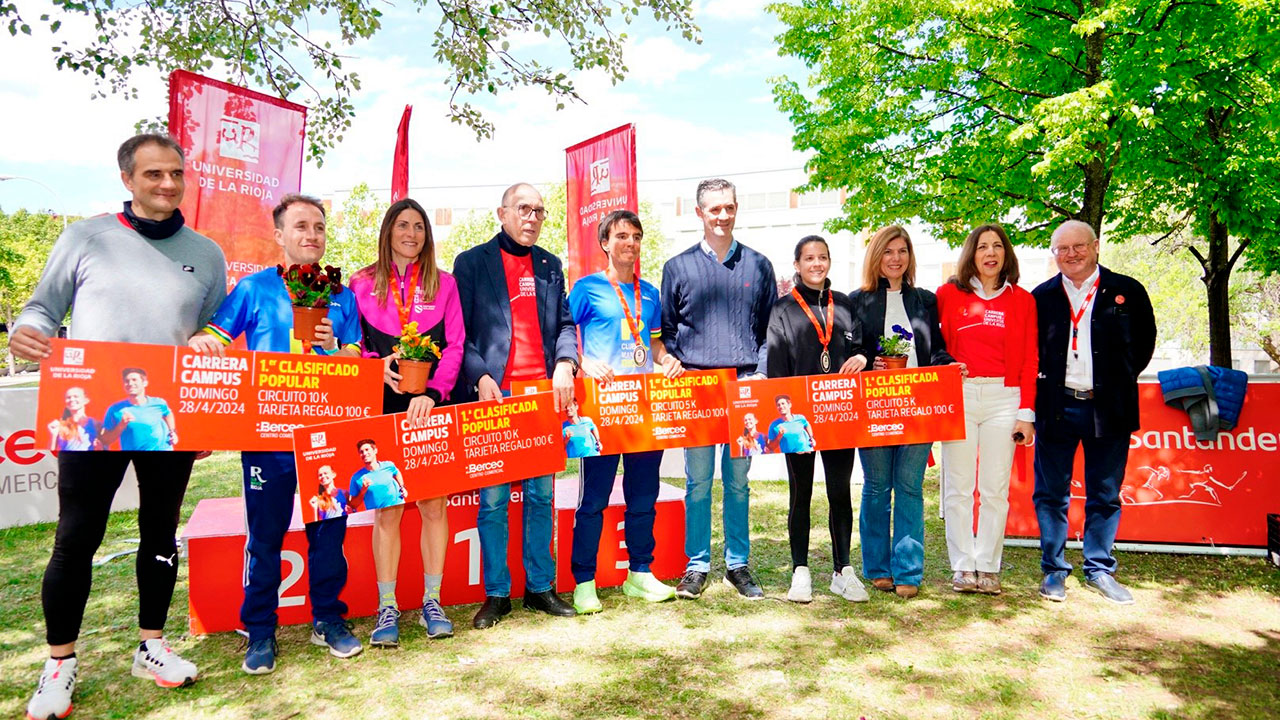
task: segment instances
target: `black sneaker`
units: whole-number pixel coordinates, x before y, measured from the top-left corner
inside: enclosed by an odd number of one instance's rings
[[[744,598],[753,600],[764,598],[764,592],[755,580],[746,566],[728,570],[722,582],[732,587]]]
[[[708,573],[699,571],[689,570],[684,575],[680,581],[676,589],[676,593],[677,597],[688,599],[698,599],[708,584]]]

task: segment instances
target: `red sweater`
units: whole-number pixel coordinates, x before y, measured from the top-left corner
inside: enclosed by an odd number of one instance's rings
[[[1010,285],[995,298],[986,301],[975,293],[963,291],[951,282],[938,288],[937,295],[940,326],[949,353],[959,361],[966,364],[969,375],[975,377],[1004,377],[1006,387],[1020,387],[1020,409],[1034,409],[1038,363],[1038,340],[1036,304],[1030,293],[1016,285]]]

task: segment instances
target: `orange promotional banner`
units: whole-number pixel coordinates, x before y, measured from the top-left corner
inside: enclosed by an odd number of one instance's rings
[[[710,445],[728,441],[724,400],[726,388],[735,375],[732,370],[687,371],[677,378],[667,379],[663,374],[621,375],[605,386],[590,378],[576,380],[575,401],[561,415],[561,434],[567,456],[575,458],[622,453]],[[512,383],[513,396],[549,390],[550,380]]]
[[[964,438],[963,397],[959,368],[942,366],[907,370],[872,371],[850,375],[820,375],[731,382],[729,387],[727,404],[732,456],[741,457],[765,454],[957,440]]]
[[[37,425],[51,450],[227,450],[292,451],[294,428],[304,425],[371,415],[380,401],[384,370],[380,360],[228,350],[225,356],[201,355],[183,347],[54,339],[52,357],[42,362]]]
[[[439,407],[417,425],[409,422],[407,414],[384,415],[299,428],[292,432],[304,523],[327,519],[363,510],[393,506],[563,471],[566,457],[558,440],[560,423],[551,393],[538,393],[494,401]]]
[[[1250,382],[1236,427],[1219,433],[1214,441],[1197,441],[1186,412],[1164,404],[1159,382],[1138,383],[1141,429],[1131,435],[1124,479],[1120,490],[1121,516],[1116,538],[1120,542],[1196,544],[1220,546],[1267,546],[1266,513],[1280,511],[1280,482],[1276,481],[1280,449],[1280,384],[1259,382],[1255,378]],[[1018,448],[1012,473],[1007,531],[1008,536],[1039,536],[1034,504],[1034,448]],[[1069,539],[1078,540],[1083,534],[1085,499],[1083,452],[1078,449],[1070,488]]]

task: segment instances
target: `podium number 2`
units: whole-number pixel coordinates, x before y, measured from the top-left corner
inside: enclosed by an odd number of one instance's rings
[[[304,605],[306,599],[304,595],[286,596],[286,592],[301,578],[305,561],[300,553],[290,550],[282,550],[281,555],[282,565],[287,563],[289,567],[289,572],[282,580],[279,587],[279,608]]]

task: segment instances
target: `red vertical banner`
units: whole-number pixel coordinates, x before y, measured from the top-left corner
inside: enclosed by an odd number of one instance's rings
[[[405,106],[397,131],[397,139],[394,152],[391,188],[391,200],[393,204],[406,197],[408,192],[409,172],[409,141],[408,132],[412,109],[410,105]]]
[[[271,211],[284,194],[299,192],[305,137],[306,108],[277,98],[178,69],[169,78],[170,103],[169,132],[183,148],[186,156],[186,191],[181,209],[188,226],[216,241],[226,254],[229,288],[242,277],[280,262],[281,252],[274,240]]]
[[[578,279],[603,269],[606,263],[597,238],[598,222],[611,211],[625,209],[638,213],[639,209],[636,169],[635,125],[627,124],[572,146],[566,149],[567,182],[566,187],[567,217],[566,221],[568,264],[567,269],[569,286]]]

